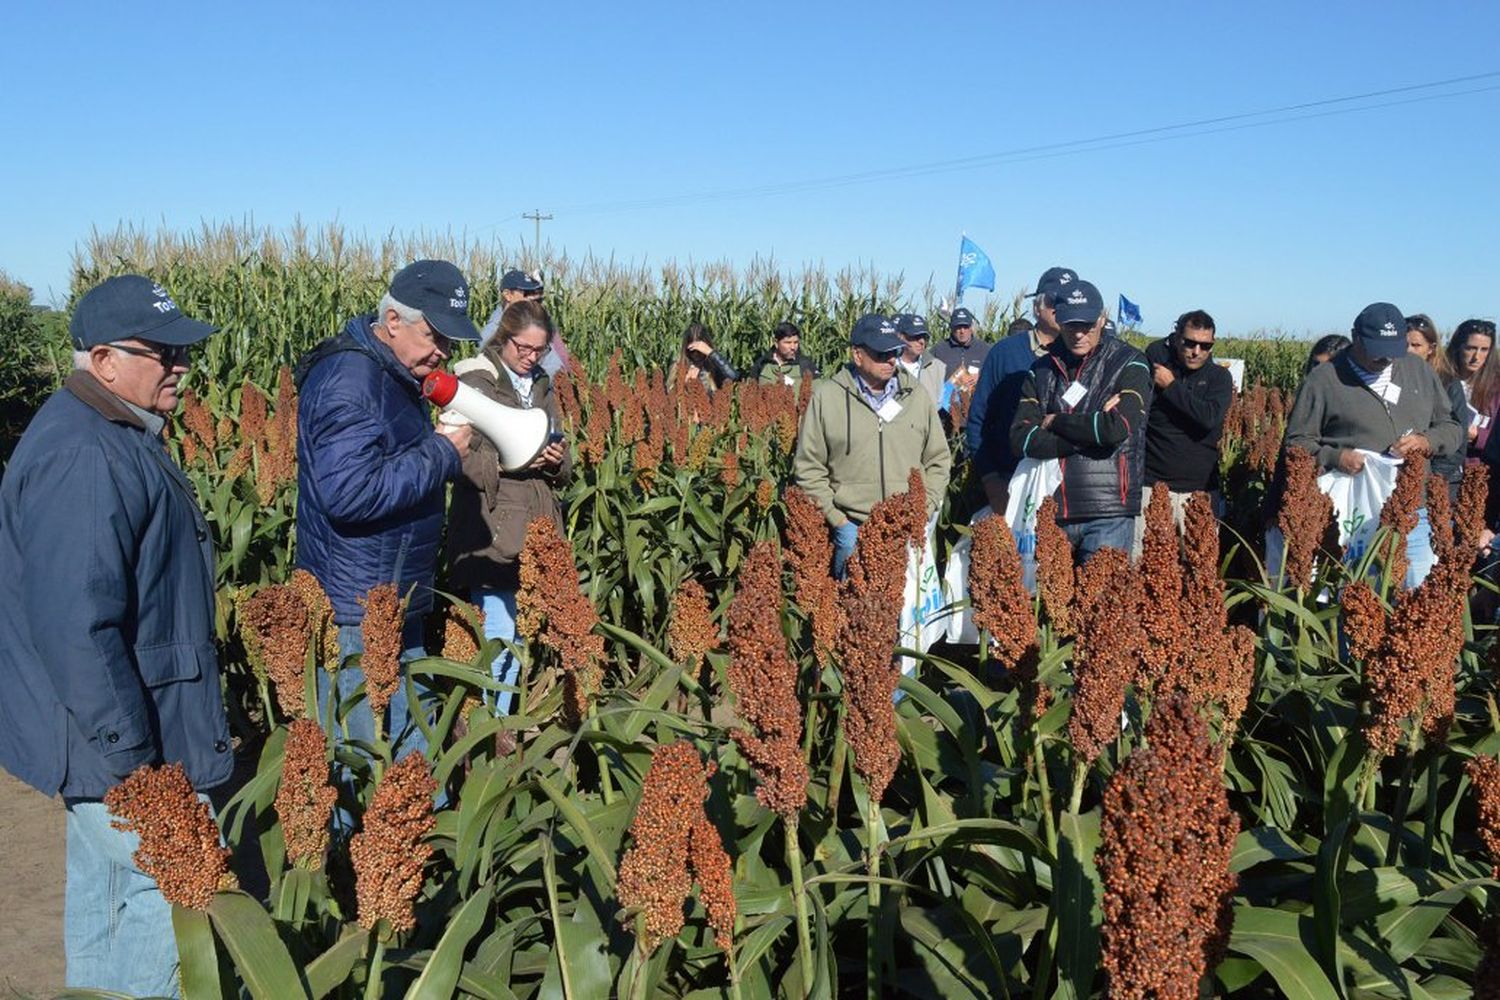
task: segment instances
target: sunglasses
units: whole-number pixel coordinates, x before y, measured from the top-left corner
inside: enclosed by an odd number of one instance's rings
[[[1203,342],[1205,341],[1192,340],[1184,337],[1179,340],[1185,351],[1195,350],[1200,350],[1206,353],[1211,353],[1214,347],[1214,341]]]
[[[889,351],[877,351],[867,348],[862,348],[868,357],[875,361],[886,362],[897,360],[904,352],[900,349],[896,349]]]
[[[190,345],[165,345],[144,341],[149,347],[139,347],[118,343],[112,343],[108,346],[131,355],[151,358],[167,369],[187,364],[190,354]]]
[[[1408,328],[1412,328],[1420,330],[1424,332],[1431,332],[1431,325],[1424,317],[1416,316],[1405,317],[1405,322]]]

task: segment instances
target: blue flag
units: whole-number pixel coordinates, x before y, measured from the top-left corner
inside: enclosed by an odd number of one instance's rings
[[[1117,316],[1118,323],[1123,326],[1139,326],[1142,320],[1139,306],[1131,301],[1122,294],[1119,297]]]
[[[995,286],[995,271],[987,254],[965,236],[961,241],[956,297],[960,302],[965,290],[972,287],[993,291]]]

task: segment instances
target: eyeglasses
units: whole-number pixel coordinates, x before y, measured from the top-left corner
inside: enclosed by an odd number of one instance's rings
[[[861,348],[871,360],[879,362],[886,362],[895,361],[905,352],[901,349],[896,349],[889,351],[877,351],[867,348]]]
[[[1184,337],[1180,341],[1184,351],[1200,350],[1206,353],[1211,353],[1214,347],[1214,341],[1206,342],[1188,339]]]
[[[167,369],[187,364],[190,352],[190,345],[165,345],[144,341],[150,347],[137,347],[120,343],[110,343],[110,347],[128,354],[153,359]]]
[[[539,360],[547,356],[550,352],[550,345],[545,345],[534,347],[520,344],[511,339],[507,344],[516,352],[519,357]]]

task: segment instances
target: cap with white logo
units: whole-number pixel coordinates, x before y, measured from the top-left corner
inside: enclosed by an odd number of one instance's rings
[[[1079,323],[1093,324],[1103,315],[1104,309],[1102,295],[1091,282],[1080,280],[1073,280],[1065,286],[1061,286],[1054,295],[1053,303],[1056,322],[1060,325]]]
[[[186,317],[163,286],[141,275],[124,275],[107,279],[84,295],[77,304],[70,322],[70,335],[75,348],[81,350],[101,344],[135,338],[166,345],[185,345],[197,343],[217,331],[215,327]]]
[[[1391,303],[1379,302],[1366,306],[1355,319],[1352,329],[1352,338],[1372,357],[1396,359],[1408,353],[1406,337],[1406,322],[1403,312]]]
[[[467,314],[469,294],[467,282],[459,269],[450,262],[437,260],[420,260],[410,264],[397,273],[391,282],[390,295],[402,304],[421,311],[432,329],[452,340],[479,341],[479,332]]]
[[[1078,280],[1075,271],[1069,268],[1056,266],[1045,271],[1038,280],[1035,290],[1026,297],[1035,297],[1041,295],[1051,297]]]

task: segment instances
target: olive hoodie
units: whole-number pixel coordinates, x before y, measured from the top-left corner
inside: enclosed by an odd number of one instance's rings
[[[851,521],[862,524],[875,504],[906,489],[909,472],[914,467],[922,472],[929,514],[941,507],[951,472],[951,455],[934,400],[902,369],[895,374],[898,386],[894,399],[901,409],[892,419],[883,422],[859,391],[852,368],[846,365],[830,378],[816,381],[800,427],[793,467],[794,482],[817,503],[832,527]]]

